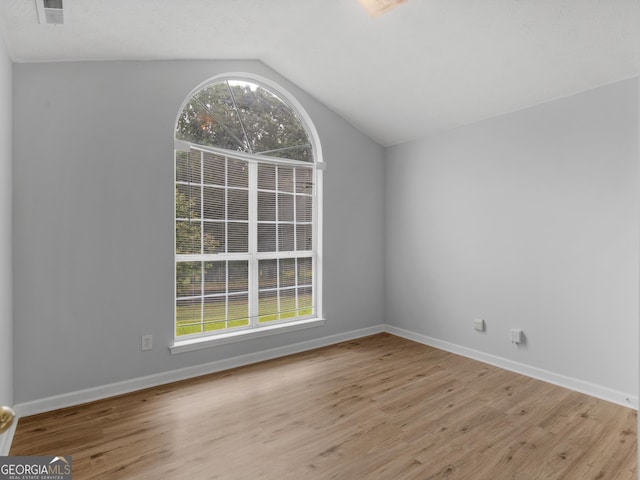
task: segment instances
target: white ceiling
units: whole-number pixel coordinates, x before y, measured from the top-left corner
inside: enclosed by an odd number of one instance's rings
[[[386,14],[372,20],[355,0],[64,0],[70,19],[65,26],[39,25],[34,0],[2,0],[0,20],[9,53],[15,62],[132,59],[259,59],[295,83],[383,145],[390,145],[519,109],[640,74],[640,0],[410,0]]]

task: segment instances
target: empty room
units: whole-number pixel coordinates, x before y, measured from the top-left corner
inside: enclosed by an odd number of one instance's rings
[[[636,0],[269,0],[110,0],[5,0],[0,13],[0,478],[148,479],[294,479],[637,480],[637,417],[640,373],[640,2]]]

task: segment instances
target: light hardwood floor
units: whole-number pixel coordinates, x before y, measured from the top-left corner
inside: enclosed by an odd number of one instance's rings
[[[73,455],[73,479],[346,479],[461,479],[465,480],[538,479],[586,480],[590,479],[637,480],[636,411],[387,334],[381,334],[279,359],[44,414],[23,418],[19,422],[11,451],[12,455]]]

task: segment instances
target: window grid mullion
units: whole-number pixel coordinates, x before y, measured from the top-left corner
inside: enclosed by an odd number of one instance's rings
[[[204,253],[204,189],[203,185],[204,173],[204,152],[200,152],[200,197],[199,201],[200,207],[200,254]],[[205,282],[205,261],[200,261],[201,269],[201,276],[200,274],[201,284],[200,313],[201,333],[205,332],[205,308],[204,304]]]
[[[276,194],[275,217],[276,238],[275,251],[280,252],[280,230],[279,217],[280,203],[279,174],[280,166],[275,166],[275,188]],[[281,309],[280,298],[281,300],[280,291],[280,260],[276,260],[276,284],[277,288],[276,293],[276,310],[277,320],[280,320],[280,313]]]
[[[228,202],[228,170],[229,158],[225,156],[224,163],[224,184],[223,188],[224,190],[224,198],[225,206],[224,210],[225,244],[225,253],[229,253],[229,240],[228,236],[229,228],[229,222],[228,211],[229,207]]]
[[[276,287],[277,285],[276,294],[276,304],[277,316],[277,320],[280,320],[281,304],[280,278],[280,260],[276,260]]]
[[[296,197],[297,173],[297,169],[293,167],[293,193],[292,197],[293,207],[293,229],[294,251],[298,250],[297,249],[297,202]]]
[[[254,327],[258,325],[258,298],[259,294],[258,290],[259,284],[259,266],[256,254],[258,249],[257,233],[258,217],[257,199],[258,199],[257,187],[258,183],[258,163],[251,161],[248,165],[249,197],[249,210],[248,214],[249,224],[248,233],[249,237],[248,241],[249,255],[249,284],[248,311],[250,326]]]
[[[297,183],[297,179],[298,169],[293,167],[293,229],[294,247],[294,251],[298,251],[297,239],[298,241],[297,228]],[[294,294],[294,300],[295,316],[298,316],[299,309],[298,288],[298,260],[297,257],[294,261],[294,283],[295,289]]]
[[[228,193],[229,179],[228,177],[229,173],[229,158],[225,156],[224,159],[224,187],[223,185],[224,193],[224,221],[225,253],[229,253],[229,206],[228,201],[229,197]],[[224,321],[225,329],[229,327],[229,304],[228,291],[229,287],[228,282],[229,280],[228,275],[229,265],[228,261],[224,261],[225,269],[225,297],[224,295],[225,303],[225,316]]]
[[[228,328],[229,326],[229,261],[225,261],[225,297],[224,295],[225,301],[225,327]]]
[[[276,198],[275,207],[275,230],[276,234],[275,239],[275,247],[274,251],[279,253],[279,235],[280,231],[279,224],[279,209],[280,203],[279,180],[278,181],[279,174],[279,167],[276,166],[274,170],[275,172],[275,176],[274,180],[275,184],[274,186],[275,190],[275,200]]]
[[[294,275],[295,281],[294,279],[295,306],[294,304],[295,311],[295,315],[297,318],[299,310],[300,309],[299,304],[298,292],[299,292],[298,286],[299,282],[298,275],[298,261],[297,257],[294,261],[294,266],[295,270]]]

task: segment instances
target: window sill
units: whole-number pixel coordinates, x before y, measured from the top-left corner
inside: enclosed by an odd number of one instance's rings
[[[169,348],[172,354],[176,354],[208,348],[220,345],[242,341],[309,328],[320,326],[325,324],[326,320],[323,318],[311,318],[282,324],[270,325],[249,330],[245,330],[216,335],[185,340],[177,340]]]

